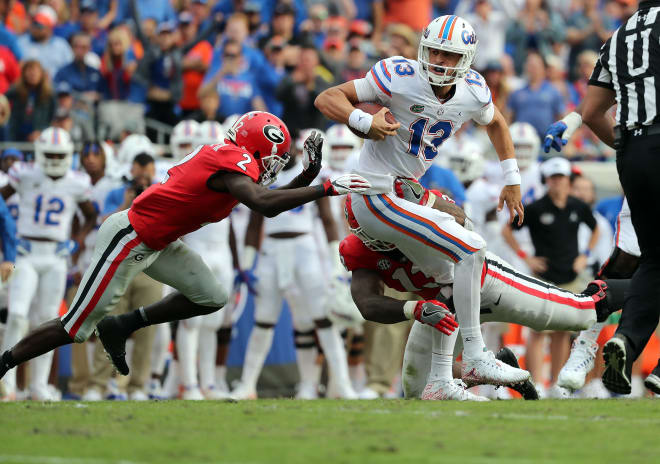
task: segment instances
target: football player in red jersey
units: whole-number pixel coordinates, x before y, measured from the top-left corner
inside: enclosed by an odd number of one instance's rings
[[[289,159],[290,137],[287,127],[278,117],[265,112],[250,112],[240,117],[229,130],[224,143],[200,146],[169,170],[165,180],[150,187],[134,201],[129,210],[115,213],[104,222],[98,232],[92,263],[84,274],[77,293],[67,313],[36,328],[0,358],[0,378],[11,368],[62,345],[86,340],[95,328],[100,340],[119,372],[126,376],[129,370],[125,360],[125,341],[135,331],[144,326],[184,319],[217,311],[227,303],[228,295],[198,254],[178,239],[208,223],[223,220],[239,202],[268,217],[323,197],[364,191],[370,184],[358,175],[346,174],[316,186],[308,186],[320,171],[322,138],[314,132],[305,142],[303,172],[281,189],[266,189]],[[104,317],[119,300],[132,278],[142,270],[151,277],[179,290],[157,303],[120,316]]]
[[[340,243],[340,255],[347,269],[352,272],[351,294],[364,319],[382,323],[395,323],[411,319],[416,320],[407,345],[402,377],[405,396],[434,399],[482,400],[452,378],[452,363],[456,332],[447,334],[445,325],[448,321],[445,308],[453,306],[451,298],[454,271],[449,265],[444,273],[428,275],[390,244],[374,240],[364,233],[352,214],[350,199],[345,210],[352,233]],[[482,273],[481,294],[481,321],[511,322],[528,326],[537,330],[580,330],[606,318],[613,311],[621,308],[627,280],[593,281],[582,294],[574,294],[517,271],[496,255],[488,252]],[[430,199],[435,208],[453,215],[458,223],[463,225],[467,218],[461,209],[445,200],[438,191],[435,200]],[[419,301],[400,301],[383,295],[383,284],[399,292],[409,292],[419,296]],[[535,391],[532,383],[516,388],[533,397]],[[473,385],[468,372],[464,379]]]

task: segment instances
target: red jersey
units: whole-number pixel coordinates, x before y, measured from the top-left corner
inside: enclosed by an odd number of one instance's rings
[[[217,222],[227,217],[238,202],[232,195],[215,191],[209,188],[207,184],[210,178],[218,172],[235,172],[247,175],[256,183],[260,174],[260,167],[254,157],[232,143],[201,146],[167,171],[167,177],[163,182],[151,186],[134,201],[128,213],[129,220],[138,235],[146,245],[155,250],[160,250],[180,237],[196,230],[208,223]]]
[[[371,250],[355,235],[349,235],[340,243],[339,252],[343,263],[347,270],[366,269],[378,272],[382,280],[388,287],[401,292],[411,292],[426,300],[437,298],[440,288],[444,285],[435,281],[434,277],[426,275],[401,254],[392,252],[382,253]]]

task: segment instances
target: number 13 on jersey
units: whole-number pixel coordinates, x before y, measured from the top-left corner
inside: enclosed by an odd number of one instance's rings
[[[437,150],[447,138],[449,138],[453,130],[453,125],[451,121],[441,120],[430,123],[428,118],[421,117],[410,124],[409,129],[410,134],[409,145],[407,152],[412,156],[419,157],[420,150],[426,161],[432,161],[438,153]],[[429,141],[424,140],[427,135],[431,137]]]

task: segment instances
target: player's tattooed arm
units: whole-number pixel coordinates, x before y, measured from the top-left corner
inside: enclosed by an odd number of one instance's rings
[[[0,192],[4,200],[6,200],[15,193],[15,189],[9,184],[7,184],[1,188]]]
[[[365,269],[356,269],[352,271],[351,292],[354,301],[360,312],[365,319],[370,321],[387,324],[392,324],[408,320],[404,313],[404,301],[397,300],[383,295],[384,289],[382,281],[380,277],[376,271]]]

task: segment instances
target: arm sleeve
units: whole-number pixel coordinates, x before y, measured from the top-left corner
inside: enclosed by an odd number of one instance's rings
[[[600,54],[588,83],[590,85],[598,86],[613,90],[614,88],[612,81],[612,76],[607,66],[607,59],[609,55],[610,39],[601,48]]]
[[[0,238],[2,241],[2,250],[4,258],[3,259],[4,261],[15,262],[16,254],[17,231],[15,222],[8,209],[5,202],[0,197]]]

